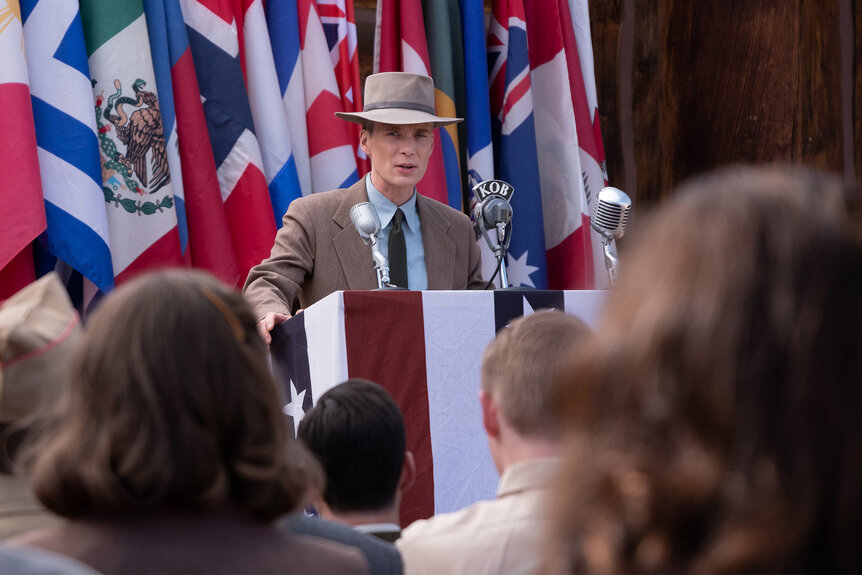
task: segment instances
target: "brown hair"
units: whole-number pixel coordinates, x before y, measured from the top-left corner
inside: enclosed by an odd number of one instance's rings
[[[70,381],[62,406],[42,440],[33,447],[32,476],[35,492],[46,507],[63,516],[121,515],[162,509],[204,511],[231,506],[260,521],[269,521],[295,508],[305,488],[305,474],[293,464],[279,396],[267,366],[265,346],[257,334],[255,316],[240,294],[205,273],[177,270],[139,277],[109,295],[87,325],[85,340],[73,362]]]
[[[862,385],[862,254],[853,239],[850,219],[840,210],[842,196],[837,181],[804,169],[760,168],[730,168],[692,181],[631,236],[632,250],[623,261],[620,284],[610,293],[599,328],[576,362],[566,410],[571,425],[564,480],[553,500],[556,570],[602,572],[859,571],[862,567]]]
[[[505,418],[520,435],[527,437],[560,438],[562,430],[553,406],[557,392],[559,372],[568,352],[590,332],[589,328],[577,317],[556,311],[542,311],[532,315],[519,318],[500,331],[495,339],[487,347],[483,355],[481,372],[482,388],[485,393],[497,397]]]

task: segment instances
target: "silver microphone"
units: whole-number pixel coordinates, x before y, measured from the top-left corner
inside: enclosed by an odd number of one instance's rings
[[[351,207],[349,215],[359,235],[365,244],[371,246],[374,266],[377,276],[378,288],[383,289],[389,286],[390,282],[388,261],[381,251],[377,238],[381,230],[381,223],[375,207],[370,202],[362,202]]]
[[[505,263],[505,259],[512,233],[507,233],[507,225],[512,221],[513,211],[510,201],[514,193],[514,188],[509,184],[500,180],[486,180],[474,186],[473,191],[477,201],[472,209],[472,219],[477,239],[483,236],[491,252],[495,254],[500,275],[501,287],[509,287]],[[496,230],[496,244],[492,242],[487,233],[490,230]]]
[[[631,200],[627,194],[615,187],[604,187],[597,195],[591,219],[591,225],[602,237],[606,268],[608,272],[610,285],[615,285],[619,270],[619,261],[617,255],[615,241],[623,236],[627,227],[631,208]]]
[[[594,206],[591,222],[591,226],[604,237],[608,237],[612,239],[619,239],[624,235],[631,209],[631,200],[627,194],[615,187],[604,187],[598,194]]]
[[[367,245],[372,245],[376,244],[377,236],[381,230],[381,223],[376,210],[372,204],[368,202],[362,202],[353,206],[350,210],[350,218],[363,241]]]

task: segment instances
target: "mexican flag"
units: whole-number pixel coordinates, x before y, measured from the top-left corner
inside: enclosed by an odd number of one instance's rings
[[[80,7],[93,91],[102,170],[102,188],[107,206],[113,268],[118,283],[141,271],[157,267],[182,264],[178,224],[163,121],[160,108],[142,0],[81,0]]]

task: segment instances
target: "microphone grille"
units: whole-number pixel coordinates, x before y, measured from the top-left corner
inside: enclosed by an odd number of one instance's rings
[[[595,202],[592,216],[592,226],[597,229],[600,233],[607,234],[614,238],[621,238],[627,227],[631,209],[631,201],[625,193],[615,188],[609,187],[601,190]]]

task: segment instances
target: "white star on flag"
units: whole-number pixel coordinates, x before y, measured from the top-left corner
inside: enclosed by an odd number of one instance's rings
[[[526,286],[534,288],[537,287],[529,276],[540,268],[528,264],[528,251],[525,251],[520,258],[515,259],[512,254],[508,254],[507,272],[510,285],[515,286]]]
[[[298,392],[291,378],[290,383],[291,401],[283,407],[283,413],[292,417],[295,430],[295,438],[298,433],[298,427],[305,414],[303,407],[304,397],[307,390],[303,390],[302,392]]]

